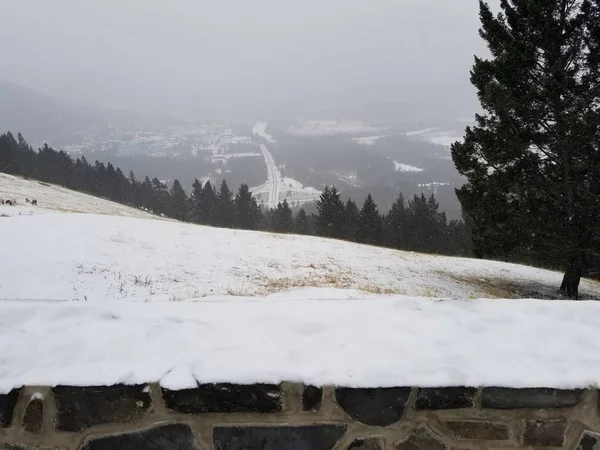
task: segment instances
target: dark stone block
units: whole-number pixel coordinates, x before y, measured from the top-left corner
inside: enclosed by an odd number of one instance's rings
[[[44,405],[42,400],[37,398],[31,400],[28,405],[26,409],[25,413],[23,417],[23,428],[27,431],[32,433],[39,434],[42,432],[43,418],[43,409]]]
[[[482,405],[484,408],[501,409],[508,409],[531,408],[541,409],[550,408],[562,408],[574,406],[581,402],[583,390],[565,390],[545,388],[534,388],[518,389],[492,387],[483,389]]]
[[[0,444],[0,450],[65,450],[58,447],[52,446],[32,444]]]
[[[303,393],[302,402],[304,411],[317,411],[321,407],[323,396],[323,389],[313,386],[304,386]]]
[[[596,433],[591,433],[586,431],[583,434],[575,450],[600,450],[600,434]]]
[[[281,411],[282,396],[280,385],[262,384],[245,385],[227,384],[204,384],[192,389],[174,391],[163,389],[163,397],[167,408],[183,413],[191,414],[206,413],[222,413],[245,412],[270,413]]]
[[[463,440],[509,440],[509,431],[506,425],[502,424],[488,422],[466,421],[450,421],[445,423],[445,425],[454,439]]]
[[[274,427],[218,427],[213,430],[213,450],[328,450],[332,449],[345,432],[346,426],[326,425],[293,427],[288,426]]]
[[[117,435],[100,437],[88,440],[79,450],[199,450],[199,447],[195,440],[192,432],[188,425],[182,424],[171,424],[133,433],[129,433]]]
[[[366,389],[340,388],[336,389],[336,398],[339,405],[355,420],[368,425],[381,426],[387,426],[399,421],[404,413],[410,394],[411,388],[407,387],[401,387],[397,388],[382,388]]]
[[[0,395],[0,428],[4,428],[10,426],[12,421],[14,409],[18,401],[20,389],[12,389],[8,394],[4,394]]]
[[[474,406],[474,397],[477,392],[477,388],[467,387],[448,387],[446,388],[423,388],[418,391],[415,407],[418,410],[432,410],[455,409],[468,408]]]
[[[384,450],[385,447],[382,439],[377,437],[371,437],[373,438],[359,439],[355,440],[348,448],[347,450]]]
[[[522,441],[525,445],[545,447],[559,447],[564,445],[566,432],[568,425],[567,421],[561,420],[542,421],[540,420],[525,420],[525,429]]]
[[[407,440],[395,444],[396,450],[448,450],[448,446],[439,438],[429,430],[425,428],[418,428]]]
[[[63,431],[76,432],[97,425],[111,423],[134,423],[142,419],[151,407],[151,398],[149,392],[144,392],[144,385],[132,386],[117,385],[108,387],[79,387],[61,386],[53,388],[55,406],[56,410],[56,428]]]

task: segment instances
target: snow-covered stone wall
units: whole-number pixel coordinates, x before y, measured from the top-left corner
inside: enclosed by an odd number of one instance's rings
[[[123,449],[174,450],[351,450],[440,450],[543,449],[596,450],[600,448],[599,394],[597,390],[564,390],[544,388],[529,389],[452,387],[438,388],[399,387],[371,389],[306,386],[295,383],[283,383],[279,385],[263,384],[246,385],[220,384],[201,385],[193,389],[173,391],[154,385],[95,387],[24,387],[0,396],[0,450],[119,450]]]

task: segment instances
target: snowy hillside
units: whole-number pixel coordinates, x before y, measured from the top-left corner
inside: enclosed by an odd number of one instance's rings
[[[600,346],[595,338],[600,317],[600,302],[484,299],[479,297],[553,297],[562,275],[558,273],[504,263],[416,254],[316,238],[211,228],[176,222],[128,216],[144,213],[55,187],[0,175],[3,196],[36,196],[41,207],[0,206],[0,234],[3,238],[0,268],[0,395],[23,385],[104,385],[155,382],[172,389],[193,387],[198,382],[230,382],[239,383],[297,381],[315,385],[334,384],[348,386],[442,386],[583,387],[600,385]],[[600,284],[583,280],[583,296],[600,298]],[[71,210],[104,214],[78,214],[59,210]]]
[[[0,172],[0,199],[6,200],[11,199],[17,200],[17,207],[0,206],[0,215],[15,215],[53,211],[87,213],[146,218],[158,218],[143,211],[96,197],[35,180],[27,179],[6,174]],[[27,198],[37,200],[38,206],[32,207],[25,202]]]
[[[4,242],[0,258],[0,299],[21,299],[98,301],[115,300],[144,301],[184,301],[224,295],[253,296],[305,288],[330,288],[345,289],[342,297],[375,294],[398,294],[416,296],[454,298],[501,297],[542,297],[554,295],[562,274],[512,264],[418,254],[317,238],[212,228],[175,222],[86,214],[48,213],[44,214],[0,218],[0,234],[11,238]],[[582,294],[600,296],[600,285],[583,282]]]

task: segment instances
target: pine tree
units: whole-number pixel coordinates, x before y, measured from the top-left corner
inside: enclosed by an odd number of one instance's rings
[[[235,212],[233,199],[233,195],[228,186],[225,180],[223,180],[219,191],[217,195],[215,222],[216,225],[222,227],[233,227],[235,219]]]
[[[118,166],[115,171],[115,184],[116,188],[114,200],[120,203],[125,203],[128,199],[130,195],[130,184],[127,178]]]
[[[31,176],[35,173],[36,166],[35,162],[36,158],[36,154],[24,138],[21,133],[18,133],[17,138],[17,146],[15,150],[16,170],[23,175],[27,176]],[[74,175],[69,178],[74,179]]]
[[[119,196],[119,187],[118,183],[117,176],[114,166],[110,162],[106,164],[105,180],[104,182],[105,194],[106,197],[112,200],[116,200]]]
[[[151,209],[153,210],[155,214],[163,214],[168,216],[170,212],[169,210],[170,208],[169,193],[167,185],[163,183],[156,177],[154,177],[151,182],[152,186],[152,205]]]
[[[16,147],[17,143],[12,135],[9,131],[8,133],[2,135],[0,139],[0,172],[11,174],[18,172]]]
[[[476,116],[476,126],[467,128],[464,142],[452,145],[452,156],[458,171],[469,180],[457,193],[464,210],[472,218],[476,255],[481,256],[527,257],[561,264],[565,271],[561,291],[570,298],[577,298],[580,279],[590,259],[600,249],[597,234],[600,217],[600,55],[600,6],[596,0],[502,0],[503,13],[496,16],[485,2],[480,1],[481,36],[487,43],[492,55],[490,59],[476,58],[470,79],[477,89],[484,113]]]
[[[142,182],[140,191],[141,195],[141,202],[143,207],[147,209],[152,211],[154,205],[153,194],[153,187],[151,182],[148,176],[145,176],[144,181]]]
[[[284,199],[283,203],[279,203],[277,207],[274,211],[271,220],[271,230],[276,232],[283,233],[291,233],[294,229],[294,224],[292,212],[286,199]]]
[[[321,194],[320,198],[316,203],[318,213],[315,217],[315,231],[318,236],[328,237],[342,239],[344,236],[344,231],[345,211],[344,204],[340,199],[340,195],[338,191],[335,187],[330,188],[326,185]]]
[[[370,193],[368,195],[364,202],[360,212],[356,237],[357,242],[375,245],[380,245],[382,241],[382,224],[378,209]]]
[[[451,255],[464,256],[471,256],[470,247],[470,241],[464,221],[452,220],[448,224],[447,231],[448,241],[443,253]]]
[[[393,248],[400,249],[406,249],[406,229],[408,216],[405,199],[401,192],[398,197],[392,205],[386,218],[385,235],[385,244]]]
[[[447,234],[445,213],[438,213],[439,205],[432,194],[428,199],[423,192],[421,195],[416,195],[408,203],[406,224],[405,243],[406,249],[420,252],[433,253],[442,253],[447,244]]]
[[[201,182],[195,177],[192,187],[190,207],[191,208],[190,217],[191,221],[199,224],[204,223],[203,196],[203,187]]]
[[[283,203],[281,203],[282,206],[280,215],[280,219],[279,223],[281,232],[290,233],[294,230],[294,224],[292,211],[286,199],[284,199]]]
[[[174,218],[181,221],[188,220],[189,216],[188,211],[188,199],[186,194],[184,190],[179,181],[180,180],[175,179],[171,188],[170,193],[171,206],[170,211],[170,215]]]
[[[310,226],[307,214],[302,207],[298,212],[295,218],[294,223],[294,232],[297,234],[301,234],[305,235],[310,234]]]
[[[264,231],[274,231],[272,227],[274,222],[273,218],[275,214],[276,209],[265,209],[262,207],[260,207],[261,214],[261,218],[258,225],[258,229]]]
[[[351,241],[355,241],[359,224],[360,212],[356,204],[353,200],[349,198],[345,205],[344,230],[344,239]]]
[[[217,195],[214,188],[208,180],[202,189],[202,194],[200,204],[200,209],[203,214],[203,221],[200,223],[211,225],[215,225],[217,220]]]
[[[257,230],[260,219],[260,210],[249,189],[247,184],[241,184],[234,201],[235,209],[235,221],[236,227],[249,230]]]
[[[140,206],[141,201],[140,200],[140,184],[135,176],[134,172],[130,171],[127,181],[129,186],[129,194],[127,198],[127,204],[134,206]],[[80,168],[82,163],[79,163]],[[79,158],[77,161],[79,162]]]

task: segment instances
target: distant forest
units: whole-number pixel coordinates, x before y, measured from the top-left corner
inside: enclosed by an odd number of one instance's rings
[[[178,180],[174,180],[170,188],[155,177],[137,178],[132,170],[126,176],[119,167],[97,161],[92,165],[83,157],[74,159],[64,151],[57,151],[47,145],[35,152],[20,134],[15,138],[10,132],[0,136],[0,171],[52,183],[142,209],[157,215],[200,224],[220,227],[315,235],[405,250],[453,255],[471,255],[471,240],[466,225],[461,221],[448,221],[445,214],[439,211],[439,205],[434,196],[416,195],[407,201],[401,193],[387,214],[382,214],[369,193],[360,208],[353,200],[342,201],[338,189],[326,186],[316,204],[316,213],[308,215],[303,208],[295,214],[285,200],[274,209],[259,208],[246,183],[242,183],[234,195],[224,180],[218,189],[208,181],[204,184],[196,179],[189,196]]]

